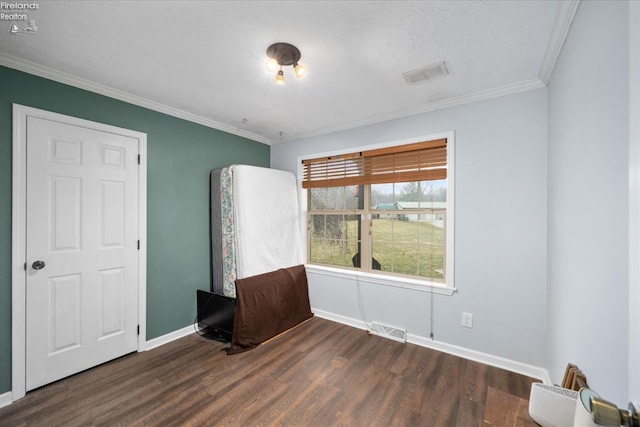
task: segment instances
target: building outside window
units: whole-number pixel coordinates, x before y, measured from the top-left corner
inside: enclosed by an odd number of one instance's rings
[[[442,138],[377,149],[303,160],[302,184],[307,193],[307,262],[312,265],[319,265],[382,275],[401,280],[405,278],[424,285],[453,288],[453,138]]]

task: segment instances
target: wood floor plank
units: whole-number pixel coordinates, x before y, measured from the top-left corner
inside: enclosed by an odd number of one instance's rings
[[[193,334],[147,352],[132,354],[30,392],[22,399],[0,410],[0,426],[183,426],[483,426],[489,387],[493,389],[490,402],[493,407],[513,407],[522,416],[522,399],[526,399],[534,379],[418,346],[393,341],[323,319],[315,318],[251,351],[230,356],[223,352],[225,345]],[[506,422],[520,422],[517,417]]]
[[[492,387],[488,387],[484,420],[485,426],[506,427],[512,426],[527,427],[536,427],[537,425],[530,417],[528,413],[528,401]]]
[[[487,427],[484,422],[485,404],[470,400],[460,399],[455,425],[457,426],[474,427]]]

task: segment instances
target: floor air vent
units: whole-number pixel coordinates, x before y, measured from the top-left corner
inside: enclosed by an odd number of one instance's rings
[[[400,342],[406,342],[406,330],[386,325],[376,322],[372,322],[371,327],[371,333]]]

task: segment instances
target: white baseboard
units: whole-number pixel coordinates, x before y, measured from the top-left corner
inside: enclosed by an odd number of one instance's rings
[[[147,351],[188,335],[195,332],[194,325],[191,325],[162,336],[153,339],[146,342],[146,346],[145,351]],[[0,395],[0,408],[7,406],[13,403],[12,392],[10,391]]]
[[[411,334],[407,334],[407,342],[453,355],[486,364],[541,380],[546,384],[552,384],[549,375],[546,369],[519,362],[493,355],[438,341],[428,338]],[[330,320],[360,329],[368,330],[368,325],[363,321],[312,308],[312,311],[319,317]]]
[[[411,334],[407,334],[407,342],[411,343],[467,359],[482,363],[541,380],[547,384],[550,384],[548,372],[542,368],[520,362],[485,353],[450,344]]]
[[[344,324],[359,329],[366,330],[370,327],[363,321],[359,320],[336,314],[318,309],[312,308],[312,312],[318,317]]]
[[[12,392],[10,391],[2,394],[0,394],[0,408],[2,408],[9,405],[13,402],[12,397]]]
[[[488,354],[441,342],[420,336],[411,334],[407,334],[407,342],[482,363],[500,368],[541,380],[546,384],[552,384],[547,370],[542,368]],[[150,340],[146,342],[146,351],[150,350],[191,334],[195,332],[193,324],[170,333]],[[319,317],[359,329],[364,330],[368,330],[368,325],[363,321],[321,310],[312,308],[312,312]],[[12,404],[12,392],[7,392],[0,395],[0,408]]]
[[[195,332],[194,325],[190,325],[183,328],[170,333],[147,341],[146,344],[146,351],[150,350],[168,343],[191,334]]]

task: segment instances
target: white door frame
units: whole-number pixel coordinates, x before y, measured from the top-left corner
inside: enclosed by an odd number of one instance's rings
[[[34,117],[121,135],[137,139],[140,157],[140,166],[138,170],[138,231],[140,243],[138,254],[138,322],[140,330],[138,338],[138,352],[146,350],[146,261],[147,181],[146,159],[147,147],[146,133],[142,133],[21,105],[13,103],[12,203],[12,372],[12,401],[25,397],[26,391],[26,286],[27,274],[25,270],[26,256],[26,177],[27,170],[26,143],[27,117]]]

